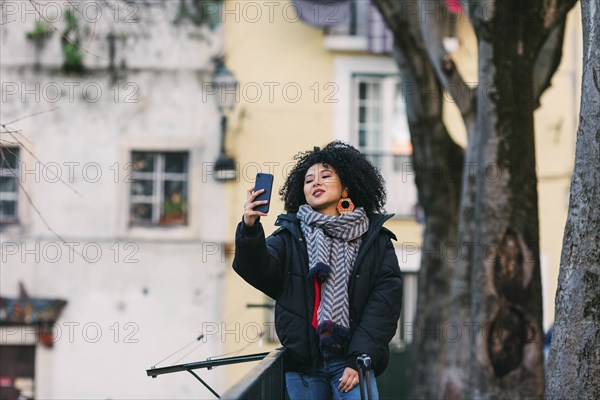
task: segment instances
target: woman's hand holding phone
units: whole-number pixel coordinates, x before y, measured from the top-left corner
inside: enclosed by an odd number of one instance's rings
[[[250,187],[247,192],[247,200],[244,204],[244,213],[243,217],[244,223],[248,226],[253,226],[259,216],[267,216],[267,214],[259,211],[255,211],[254,208],[260,205],[267,204],[269,200],[255,201],[256,197],[265,191],[265,189],[260,189],[253,193],[254,187]]]

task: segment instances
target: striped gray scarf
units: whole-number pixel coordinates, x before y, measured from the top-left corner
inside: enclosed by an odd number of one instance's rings
[[[313,210],[309,205],[301,205],[296,217],[301,221],[301,229],[306,239],[309,262],[309,277],[316,276],[321,285],[321,299],[317,314],[318,322],[318,330],[321,340],[321,345],[337,347],[347,335],[349,324],[349,311],[348,284],[351,270],[356,259],[362,240],[361,236],[368,230],[369,222],[367,215],[362,207],[358,207],[351,213],[334,216],[325,215]]]

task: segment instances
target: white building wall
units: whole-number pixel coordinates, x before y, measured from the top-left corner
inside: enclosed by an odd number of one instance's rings
[[[143,2],[136,5],[139,22],[126,24],[107,17],[93,23],[82,17],[81,24],[91,32],[84,39],[86,74],[65,74],[60,68],[63,60],[59,34],[55,31],[37,55],[33,43],[25,38],[39,16],[28,1],[3,1],[0,46],[0,78],[2,82],[1,123],[43,112],[7,126],[19,131],[22,189],[19,194],[19,224],[0,228],[2,251],[0,289],[2,297],[18,297],[18,282],[23,282],[31,297],[67,299],[68,303],[55,328],[56,342],[52,349],[36,346],[35,398],[59,399],[76,398],[196,398],[213,396],[187,372],[149,378],[144,370],[196,338],[205,323],[219,322],[221,315],[222,277],[226,269],[224,249],[226,214],[223,184],[216,182],[208,171],[219,154],[219,114],[213,98],[203,95],[204,83],[212,80],[213,58],[222,48],[222,31],[190,25],[173,26],[176,2]],[[188,225],[184,227],[130,228],[128,164],[132,150],[184,150],[189,152]],[[219,337],[212,335],[182,362],[202,360],[223,352]],[[124,39],[117,42],[115,57],[116,72],[109,72],[107,33],[111,30]],[[223,369],[199,371],[200,375],[217,390],[223,385]],[[32,337],[4,330],[0,344],[25,343]],[[2,133],[2,144],[8,145],[15,140]],[[64,25],[64,18],[52,20],[60,31]],[[69,245],[93,261],[89,262],[71,251]],[[125,17],[124,2],[116,1]],[[168,366],[177,356],[157,366]],[[47,19],[51,9],[40,10]],[[33,206],[26,199],[25,192],[30,196]],[[34,67],[36,56],[41,65]]]

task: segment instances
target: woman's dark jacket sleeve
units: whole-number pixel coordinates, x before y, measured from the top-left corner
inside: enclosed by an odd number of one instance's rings
[[[277,299],[283,286],[283,262],[284,258],[282,253],[284,246],[282,239],[278,236],[270,236],[268,240],[265,239],[265,234],[262,225],[258,219],[252,226],[246,225],[243,220],[238,225],[236,230],[235,247],[235,257],[233,263],[234,270],[247,282],[254,287],[273,299]]]
[[[382,263],[377,270],[372,288],[356,329],[353,334],[346,353],[346,366],[356,369],[356,359],[358,355],[365,353],[369,355],[374,366],[383,364],[387,365],[389,354],[388,345],[396,332],[402,306],[403,281],[396,254],[392,242],[388,239]]]

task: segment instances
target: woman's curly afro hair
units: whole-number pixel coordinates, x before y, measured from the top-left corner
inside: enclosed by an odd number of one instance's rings
[[[286,211],[296,213],[301,205],[306,204],[306,200],[303,189],[305,176],[309,168],[316,163],[322,163],[327,164],[334,168],[341,181],[342,186],[348,188],[348,195],[352,200],[356,207],[363,207],[367,213],[380,212],[386,212],[383,208],[386,200],[385,183],[384,179],[377,168],[358,150],[349,144],[336,140],[328,144],[323,148],[316,147],[311,151],[301,152],[295,155],[294,160],[298,160],[279,191]]]

